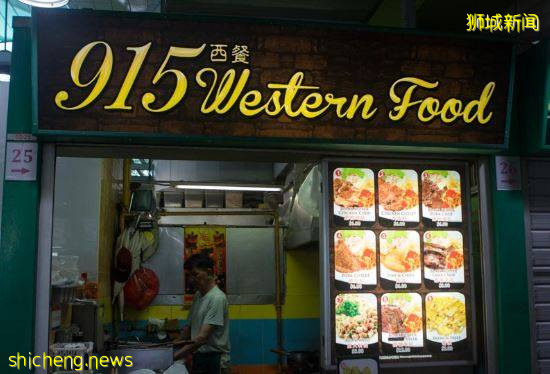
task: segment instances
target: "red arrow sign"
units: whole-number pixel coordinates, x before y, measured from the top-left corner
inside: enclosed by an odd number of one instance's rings
[[[17,173],[21,173],[23,175],[29,172],[31,170],[29,170],[25,168],[20,168],[22,169],[11,169],[11,172]]]

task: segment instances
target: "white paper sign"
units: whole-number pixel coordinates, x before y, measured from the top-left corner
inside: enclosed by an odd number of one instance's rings
[[[497,190],[521,190],[521,170],[520,161],[519,157],[497,156],[495,157],[496,169],[496,176]]]
[[[18,181],[36,181],[37,155],[37,151],[38,147],[36,142],[7,142],[6,151],[5,180]]]

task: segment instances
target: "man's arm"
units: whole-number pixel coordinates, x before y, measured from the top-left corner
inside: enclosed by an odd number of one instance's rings
[[[186,345],[174,354],[174,359],[178,359],[186,356],[186,355],[194,353],[197,350],[203,345],[207,343],[209,335],[213,332],[215,326],[207,324],[202,326],[197,337],[193,341],[193,343]]]
[[[180,339],[185,340],[190,340],[191,336],[191,331],[189,323],[183,326],[183,327],[180,334]]]

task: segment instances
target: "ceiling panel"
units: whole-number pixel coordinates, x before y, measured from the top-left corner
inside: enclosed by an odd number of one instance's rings
[[[160,13],[161,7],[161,0],[70,0],[65,8],[78,9],[87,9],[117,11],[148,12]],[[0,50],[2,50],[4,41],[11,42],[13,37],[12,26],[12,18],[15,16],[23,16],[29,17],[31,14],[31,7],[17,0],[0,0]],[[6,22],[6,5],[7,7],[7,25]]]

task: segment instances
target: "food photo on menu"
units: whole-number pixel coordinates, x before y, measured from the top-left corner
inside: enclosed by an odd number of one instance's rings
[[[426,294],[425,309],[426,307],[426,337],[428,341],[437,343],[437,351],[455,351],[457,347],[453,346],[458,342],[464,341],[467,337],[466,311],[465,298],[463,294],[456,292],[435,292]]]
[[[365,358],[367,359],[346,359],[341,361],[338,366],[338,374],[378,374],[378,363],[373,359]]]
[[[458,231],[426,231],[423,238],[424,246],[423,258],[424,264],[424,276],[427,288],[460,288],[464,283],[464,256],[463,239],[462,234]]]
[[[415,223],[419,222],[419,208],[418,179],[416,171],[403,169],[383,169],[378,172],[378,211],[381,222],[393,226],[407,226],[407,223]]]
[[[345,346],[349,349],[356,348],[367,348],[372,344],[377,344],[378,340],[378,323],[377,300],[375,294],[363,293],[357,293],[353,294],[340,294],[335,297],[335,320],[336,344]]]
[[[382,287],[386,289],[413,289],[418,287],[421,282],[420,236],[417,231],[407,230],[385,230],[380,233],[380,238],[379,242],[380,250],[380,279]]]
[[[460,175],[457,171],[443,170],[425,170],[422,174],[422,216],[429,222],[436,223],[436,226],[448,226],[448,223],[458,222],[462,222],[462,211],[461,192]]]
[[[335,232],[334,239],[334,257],[336,288],[347,290],[351,288],[356,289],[361,289],[365,286],[375,287],[377,283],[376,260],[377,262],[376,245],[376,237],[373,231],[367,230],[340,230]]]
[[[410,352],[410,348],[419,348],[423,346],[422,307],[422,303],[421,296],[416,293],[387,293],[382,295],[381,300],[381,321],[382,339],[385,351],[392,351],[398,353]]]
[[[334,216],[338,224],[349,226],[359,226],[362,224],[375,221],[375,203],[374,180],[374,174],[372,170],[365,168],[336,168],[333,173],[333,208]]]

